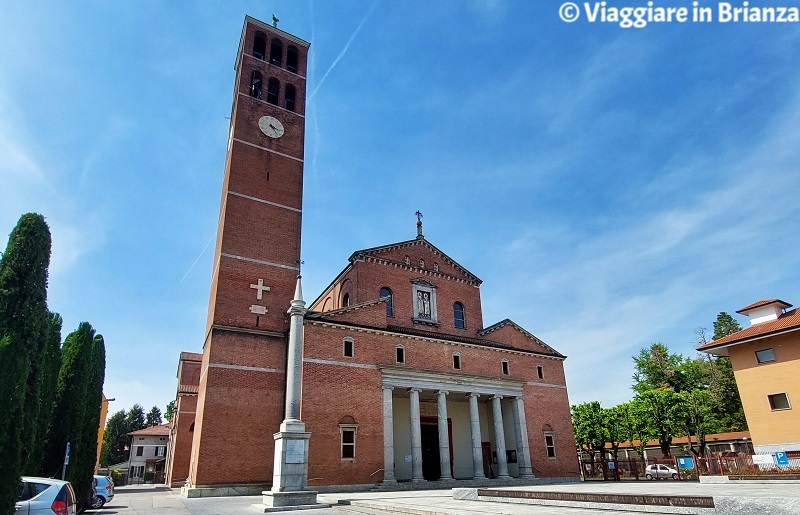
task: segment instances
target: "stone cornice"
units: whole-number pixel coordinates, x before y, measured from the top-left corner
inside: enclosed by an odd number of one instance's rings
[[[455,393],[477,393],[489,395],[497,395],[521,398],[525,382],[435,371],[418,369],[411,369],[403,367],[383,366],[379,367],[382,377],[382,386],[389,386],[397,388],[418,388],[428,390],[448,390],[451,395]]]
[[[446,339],[446,334],[441,338],[399,332],[386,329],[368,327],[328,320],[310,319],[306,317],[303,324],[318,325],[324,327],[330,327],[368,334],[376,334],[395,337],[399,339],[426,341],[437,343],[442,343],[457,346],[492,350],[497,352],[527,356],[534,356],[545,359],[551,359],[555,361],[564,361],[565,357],[560,355],[550,355],[539,352],[509,347],[500,347],[492,346],[490,341],[486,344],[472,343]]]

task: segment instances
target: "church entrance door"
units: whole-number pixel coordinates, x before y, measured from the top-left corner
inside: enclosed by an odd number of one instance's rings
[[[421,424],[422,467],[424,479],[428,481],[438,480],[440,476],[440,463],[438,431],[438,423],[423,422]]]

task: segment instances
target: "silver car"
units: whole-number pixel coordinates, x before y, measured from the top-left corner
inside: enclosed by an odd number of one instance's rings
[[[657,464],[649,465],[645,468],[645,476],[647,480],[656,479],[668,479],[666,478],[678,479],[679,476],[678,471],[672,468],[665,465]]]
[[[101,508],[112,500],[114,496],[114,484],[112,479],[109,476],[95,475],[93,476],[94,490],[94,496],[91,502],[91,507],[94,509]]]
[[[46,478],[30,477],[21,477],[21,494],[15,506],[15,515],[75,515],[77,511],[75,494],[69,482]]]

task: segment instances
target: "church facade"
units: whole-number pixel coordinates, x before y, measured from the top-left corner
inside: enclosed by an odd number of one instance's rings
[[[577,477],[578,472],[563,364],[564,356],[509,319],[485,327],[481,313],[480,279],[425,238],[419,216],[415,238],[359,251],[350,256],[348,265],[311,304],[303,319],[301,418],[311,436],[308,449],[308,487],[367,485],[459,479]],[[179,383],[167,482],[221,493],[258,493],[272,478],[274,438],[284,415],[289,320],[287,313],[299,275],[307,42],[247,16],[237,54],[236,79],[206,333],[202,354],[183,353],[179,366]]]

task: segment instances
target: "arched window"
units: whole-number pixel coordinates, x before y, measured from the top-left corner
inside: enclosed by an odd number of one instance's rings
[[[273,77],[268,80],[267,102],[278,106],[279,91],[280,87],[279,81]]]
[[[465,328],[464,307],[460,302],[456,302],[453,306],[454,312],[454,324],[455,328],[463,329]]]
[[[290,111],[295,111],[295,102],[296,90],[294,86],[290,84],[286,84],[285,91],[284,108]]]
[[[266,40],[264,34],[261,32],[257,32],[255,36],[253,47],[253,51],[252,55],[259,59],[264,60],[265,56],[266,48]]]
[[[256,98],[260,99],[262,96],[262,77],[261,73],[257,71],[253,71],[251,75],[250,88],[249,92],[250,96]]]
[[[392,293],[390,289],[386,287],[382,287],[379,292],[379,298],[387,298],[386,305],[386,310],[387,316],[393,316],[393,298]]]
[[[435,262],[433,265],[433,268],[434,272],[439,272],[439,267],[438,263]]]
[[[270,63],[277,66],[281,66],[282,62],[282,45],[279,40],[274,38],[271,43],[270,52]]]
[[[419,268],[425,269],[425,263],[424,259],[420,259],[419,262]]]
[[[350,304],[350,298],[349,293],[345,293],[342,298],[342,307],[348,307]]]
[[[291,72],[296,73],[298,72],[298,55],[296,47],[290,45],[287,49],[287,62],[286,69]]]

